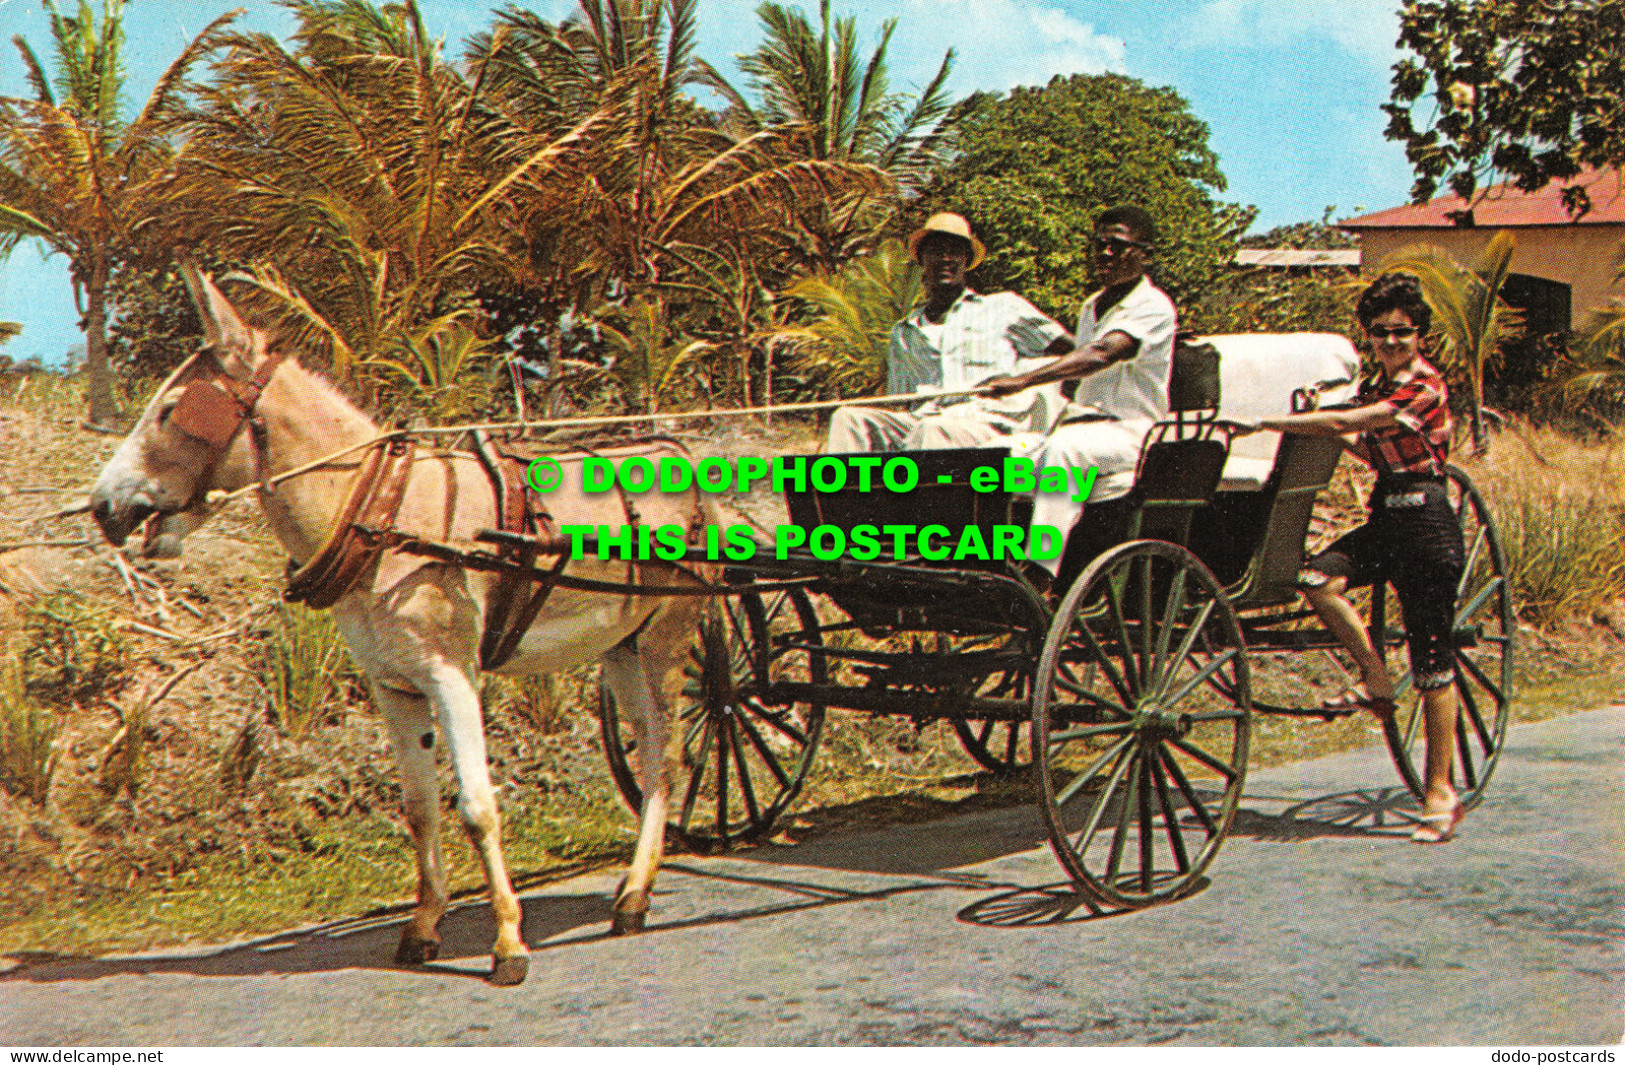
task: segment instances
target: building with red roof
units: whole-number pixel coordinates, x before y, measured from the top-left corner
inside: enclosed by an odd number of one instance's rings
[[[1455,195],[1440,197],[1423,204],[1401,206],[1337,223],[1338,227],[1359,236],[1362,274],[1375,275],[1386,257],[1411,244],[1440,245],[1463,265],[1474,266],[1497,231],[1511,230],[1517,244],[1504,294],[1507,302],[1523,309],[1531,334],[1546,334],[1582,327],[1591,311],[1625,294],[1617,280],[1625,237],[1625,176],[1619,171],[1586,171],[1565,184],[1554,182],[1531,194],[1509,183],[1491,187],[1471,204]],[[1592,203],[1589,211],[1578,219],[1571,218],[1561,202],[1564,187],[1583,185]]]

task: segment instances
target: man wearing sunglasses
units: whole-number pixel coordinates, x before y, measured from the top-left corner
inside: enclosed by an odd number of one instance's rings
[[[1103,287],[1085,300],[1080,311],[1075,349],[1030,373],[991,379],[984,387],[990,396],[1001,397],[1057,381],[1076,382],[1076,391],[1059,424],[1047,438],[1026,435],[1013,442],[1016,453],[1030,453],[1038,467],[1099,468],[1090,500],[1108,499],[1128,493],[1147,431],[1169,415],[1167,394],[1177,323],[1175,305],[1147,276],[1157,237],[1155,222],[1144,209],[1126,204],[1106,210],[1097,218],[1092,245],[1096,279]],[[1037,494],[1032,523],[1070,532],[1085,505],[1068,491]],[[1043,563],[1053,577],[1060,563],[1059,558]]]

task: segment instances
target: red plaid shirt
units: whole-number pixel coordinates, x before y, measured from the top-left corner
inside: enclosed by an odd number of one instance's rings
[[[1379,475],[1399,473],[1442,475],[1448,456],[1453,423],[1449,410],[1447,387],[1436,369],[1424,360],[1418,359],[1411,377],[1402,383],[1395,383],[1380,373],[1362,384],[1356,405],[1363,406],[1381,402],[1393,407],[1397,425],[1364,431],[1362,435],[1367,454]]]

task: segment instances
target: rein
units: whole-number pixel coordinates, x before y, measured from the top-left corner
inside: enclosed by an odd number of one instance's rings
[[[717,419],[833,409],[849,406],[884,406],[967,398],[982,394],[977,389],[955,392],[894,394],[857,400],[813,401],[757,407],[631,415],[612,415],[541,420],[467,424],[449,426],[390,430],[361,443],[348,446],[284,472],[232,491],[214,490],[207,493],[206,504],[212,507],[224,505],[258,489],[269,493],[274,485],[327,466],[344,457],[386,442],[416,437],[453,436],[476,432],[516,431],[520,433],[552,429],[583,428],[656,422]]]

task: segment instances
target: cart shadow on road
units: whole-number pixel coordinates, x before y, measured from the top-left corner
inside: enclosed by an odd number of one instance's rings
[[[794,846],[761,846],[720,858],[680,857],[666,862],[666,873],[693,880],[689,885],[668,875],[657,888],[647,934],[779,916],[805,910],[928,892],[974,892],[982,897],[955,912],[956,920],[981,926],[1021,928],[1098,920],[1136,912],[1103,905],[1076,891],[1071,883],[1021,884],[1046,840],[1037,808],[1026,805],[819,838]],[[123,975],[179,974],[201,976],[288,975],[358,969],[417,971],[438,976],[483,977],[495,931],[488,898],[482,894],[454,901],[442,924],[442,961],[415,969],[393,963],[395,946],[411,908],[404,905],[293,932],[194,953],[92,958],[38,954],[12,955],[21,964],[0,976],[0,983],[80,981]],[[1232,825],[1231,836],[1290,843],[1328,837],[1391,837],[1409,829],[1402,807],[1416,803],[1404,789],[1336,792],[1306,800],[1272,795],[1247,795]],[[584,946],[607,938],[613,898],[608,891],[573,893],[547,891],[524,894],[523,937],[537,951]],[[999,863],[989,872],[971,870],[986,863]]]
[[[1408,835],[1416,825],[1417,801],[1406,788],[1386,787],[1333,793],[1306,800],[1257,794],[1247,794],[1232,823],[1230,835],[1266,841],[1284,842],[1331,837],[1361,837],[1379,839]],[[1290,804],[1277,813],[1269,813],[1260,808],[1261,804],[1273,805],[1282,802]]]

